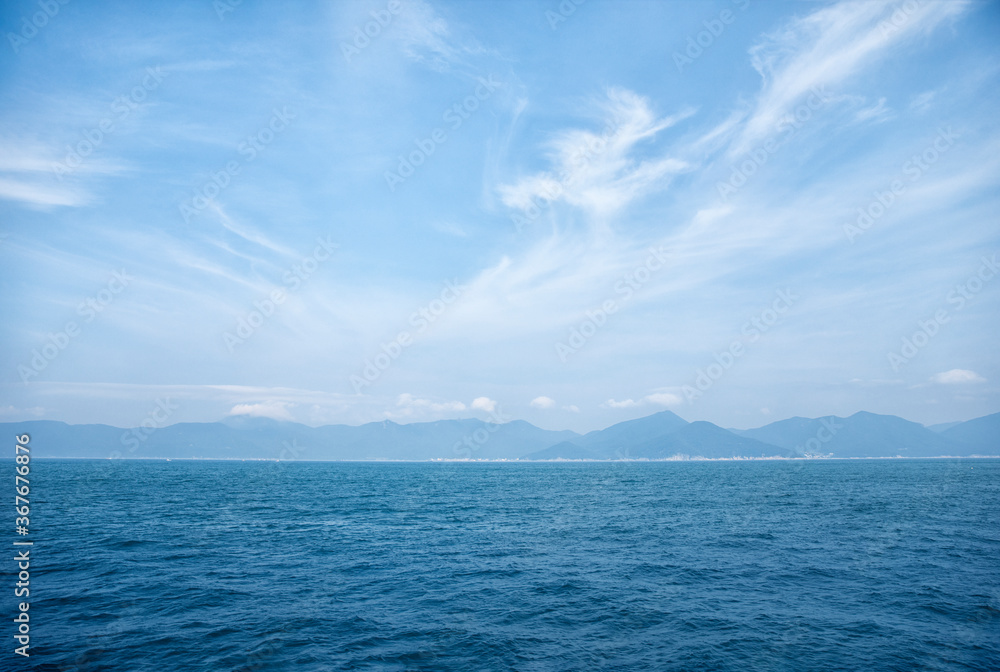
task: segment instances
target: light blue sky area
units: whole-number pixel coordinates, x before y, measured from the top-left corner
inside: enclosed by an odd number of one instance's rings
[[[169,398],[169,422],[214,420],[241,412],[318,424],[465,417],[523,418],[545,428],[593,429],[667,408],[686,418],[745,428],[792,416],[847,415],[862,409],[931,424],[997,412],[1000,227],[999,5],[985,2],[519,2],[223,3],[7,2],[0,11],[0,201],[2,280],[1,418],[138,425]]]

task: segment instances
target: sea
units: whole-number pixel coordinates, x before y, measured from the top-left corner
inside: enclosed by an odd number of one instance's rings
[[[1000,670],[1000,459],[782,460],[559,463],[53,460],[31,462],[30,658],[14,655],[15,562],[0,562],[5,622],[0,669],[116,672],[397,670],[460,671],[674,671]]]

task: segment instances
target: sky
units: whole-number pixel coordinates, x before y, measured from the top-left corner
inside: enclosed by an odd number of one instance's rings
[[[245,414],[319,425],[473,417],[583,432],[663,410],[733,428],[755,427],[788,417],[880,412],[927,424],[968,419],[1000,411],[1000,279],[1000,114],[1000,4],[974,1],[838,2],[615,2],[595,0],[468,2],[75,2],[13,0],[0,7],[0,284],[0,421],[44,419],[134,427],[146,422],[207,422]]]

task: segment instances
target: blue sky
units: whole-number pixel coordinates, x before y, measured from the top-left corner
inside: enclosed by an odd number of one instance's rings
[[[999,195],[999,5],[983,2],[504,2],[184,3],[4,2],[0,64],[0,256],[3,260],[1,418],[138,425],[168,399],[169,422],[210,421],[241,412],[319,424],[463,417],[523,418],[542,427],[583,431],[662,410],[742,429],[789,417],[874,411],[928,423],[967,419],[998,411]]]

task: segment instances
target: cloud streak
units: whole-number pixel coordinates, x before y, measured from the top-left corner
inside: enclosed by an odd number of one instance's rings
[[[573,129],[562,131],[549,141],[547,155],[552,169],[522,178],[512,183],[499,185],[499,193],[506,206],[524,211],[558,202],[564,202],[582,211],[594,222],[603,222],[651,190],[665,187],[669,178],[690,169],[686,162],[673,156],[651,156],[639,159],[636,155],[642,143],[654,139],[660,132],[695,114],[691,107],[671,116],[659,118],[652,111],[648,100],[628,90],[613,87],[598,105],[603,118],[604,128],[597,132],[585,129]]]
[[[773,134],[792,109],[816,89],[840,85],[865,67],[871,65],[893,45],[928,30],[963,11],[968,3],[961,0],[943,0],[939,2],[840,2],[787,23],[750,49],[751,63],[762,78],[763,86],[751,113],[730,152],[731,156],[740,154],[763,142]]]

